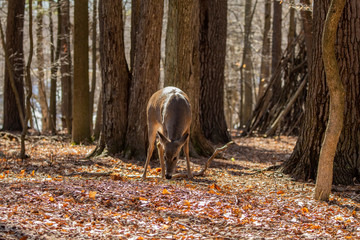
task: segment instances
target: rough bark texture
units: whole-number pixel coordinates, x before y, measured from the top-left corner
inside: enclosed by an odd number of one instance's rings
[[[253,17],[252,6],[252,0],[246,0],[245,5],[245,23],[244,30],[245,28],[244,41],[243,54],[241,67],[240,74],[241,75],[240,80],[240,91],[241,96],[240,101],[240,122],[241,126],[245,125],[249,120],[251,116],[253,105],[253,97],[252,93],[253,89],[252,85],[253,75],[253,70],[251,57],[252,53],[251,48],[251,26]]]
[[[56,133],[57,119],[57,101],[56,97],[57,93],[57,73],[59,64],[58,62],[60,54],[60,47],[61,39],[60,41],[61,31],[61,13],[60,2],[56,3],[52,0],[50,2],[50,9],[49,13],[50,23],[49,21],[50,32],[51,64],[50,70],[51,72],[50,95],[50,105],[49,103],[50,115],[49,128],[52,133]],[[54,10],[57,9],[57,20],[58,24],[57,31],[57,42],[55,46],[54,35],[53,22],[52,15],[52,11],[56,11]]]
[[[274,0],[273,5],[273,18],[272,31],[273,29],[272,38],[272,48],[271,52],[272,52],[271,74],[273,75],[275,72],[280,62],[282,54],[281,44],[282,40],[282,5],[279,0]],[[277,82],[274,84],[272,90],[273,94],[272,98],[277,98],[281,91],[281,78],[278,78]]]
[[[68,133],[71,134],[72,130],[72,82],[71,59],[70,36],[70,5],[69,0],[62,0],[61,3],[61,38],[60,63],[61,82],[62,94],[61,110],[62,116],[62,126],[67,129]]]
[[[307,54],[307,58],[308,66],[311,66],[312,54],[312,14],[311,9],[312,9],[311,5],[310,0],[300,0],[301,3],[304,4],[305,7],[301,10],[301,18],[305,35],[305,42]]]
[[[132,73],[134,66],[134,61],[136,45],[138,26],[139,26],[140,14],[140,5],[141,1],[139,0],[132,0],[131,3],[131,41],[130,60],[130,69]]]
[[[21,121],[16,104],[15,96],[12,90],[8,69],[12,70],[17,90],[19,94],[21,106],[24,113],[24,75],[23,77],[24,69],[23,37],[24,19],[24,14],[25,0],[19,0],[17,1],[8,1],[7,27],[6,28],[6,42],[7,56],[11,65],[5,64],[4,96],[4,108],[3,130],[16,131],[21,131],[22,129]]]
[[[227,0],[212,1],[200,0],[200,59],[201,63],[200,72],[201,89],[200,96],[200,102],[201,124],[206,138],[215,143],[226,143],[231,140],[227,128],[224,112],[224,73],[226,49],[226,37],[227,15]]]
[[[151,96],[157,89],[159,83],[160,71],[160,51],[163,9],[164,5],[163,1],[141,1],[140,6],[140,17],[137,30],[135,52],[132,73],[132,79],[130,99],[129,103],[128,126],[126,137],[126,157],[133,156],[138,159],[145,159],[146,154],[147,136],[146,109],[147,103]]]
[[[360,48],[360,35],[353,29],[360,29],[360,22],[358,21],[360,9],[360,1],[355,1],[347,0],[338,29],[336,46],[336,55],[340,70],[340,76],[345,88],[346,96],[344,122],[344,126],[339,141],[334,161],[334,175],[333,180],[335,184],[352,184],[354,181],[359,183],[360,175],[360,162],[359,145],[357,144],[360,140],[360,106],[358,102],[360,98],[360,78],[359,74],[360,68],[359,54]],[[283,164],[282,169],[285,173],[291,174],[294,178],[301,179],[315,179],[320,151],[321,146],[329,113],[328,111],[329,105],[328,91],[326,85],[324,67],[322,62],[321,43],[322,31],[327,11],[329,4],[329,0],[314,1],[313,44],[312,63],[310,70],[310,75],[304,123],[302,130],[294,150],[289,159]]]
[[[335,47],[336,35],[339,22],[346,0],[332,0],[326,17],[322,39],[322,50],[324,67],[326,75],[326,83],[329,89],[330,101],[329,118],[322,145],[319,158],[319,162],[315,190],[315,199],[322,200],[328,200],[331,191],[333,171],[333,163],[337,145],[343,125],[343,118],[345,99],[345,93],[339,73],[339,69],[335,53]]]
[[[264,94],[265,88],[269,81],[270,73],[270,35],[269,35],[271,24],[271,1],[269,0],[265,0],[264,22],[263,40],[262,47],[262,53],[260,73],[260,79],[258,95],[258,101],[263,94]]]
[[[44,44],[43,29],[43,15],[42,0],[38,0],[37,3],[37,15],[36,20],[37,24],[36,33],[37,39],[36,50],[37,64],[38,74],[37,72],[38,80],[38,84],[39,96],[38,100],[40,105],[42,116],[41,120],[42,130],[43,132],[47,132],[49,123],[48,124],[49,118],[48,116],[49,110],[47,103],[47,98],[45,85],[44,80],[45,73],[44,72],[44,55],[43,48]]]
[[[115,1],[99,0],[100,40],[100,59],[102,79],[102,92],[100,95],[102,102],[99,106],[102,106],[103,120],[102,129],[105,146],[110,154],[121,152],[125,144],[125,138],[127,127],[128,103],[130,76],[125,57],[123,21],[122,16],[122,5],[121,1]],[[97,119],[101,118],[99,113]],[[101,111],[100,107],[97,111]]]
[[[185,0],[187,1],[178,1],[178,14],[177,35],[178,39],[177,54],[177,65],[182,67],[178,69],[177,77],[178,77],[176,85],[178,87],[188,94],[192,109],[192,123],[190,136],[191,138],[191,145],[198,154],[206,156],[210,156],[214,149],[204,135],[201,124],[200,117],[200,89],[201,85],[200,78],[200,55],[199,48],[200,40],[199,36],[200,26],[200,7],[198,1]]]
[[[174,1],[169,1],[168,6],[168,10],[167,31],[166,36],[165,61],[164,86],[175,86],[178,78],[177,74],[178,74],[177,48],[178,42],[177,43],[178,37],[177,25],[178,21],[178,10],[177,8],[178,4],[178,0],[172,0]]]
[[[88,9],[88,0],[76,0],[74,6],[74,76],[74,80],[73,89],[74,93],[73,102],[73,107],[72,136],[72,140],[76,143],[90,140],[91,135],[90,130],[89,98],[89,76],[88,71],[89,67],[88,58]]]

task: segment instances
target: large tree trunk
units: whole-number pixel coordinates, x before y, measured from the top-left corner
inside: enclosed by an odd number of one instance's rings
[[[200,55],[200,40],[199,36],[200,26],[200,9],[199,2],[190,0],[182,1],[178,0],[175,6],[176,6],[177,16],[177,22],[174,33],[176,36],[176,48],[172,49],[177,53],[171,53],[171,50],[167,51],[166,62],[175,61],[171,58],[176,57],[177,65],[182,67],[173,69],[177,71],[174,75],[178,78],[174,81],[174,85],[186,92],[190,99],[192,110],[191,142],[192,147],[195,152],[201,155],[211,155],[213,151],[213,148],[210,143],[205,137],[202,128],[200,118]]]
[[[140,6],[140,17],[137,29],[136,42],[133,67],[132,72],[132,77],[131,92],[129,104],[128,127],[126,137],[126,157],[133,156],[138,159],[145,159],[146,154],[147,140],[146,104],[153,93],[157,90],[160,76],[160,51],[162,24],[163,10],[164,5],[163,1],[141,1]]]
[[[8,1],[7,27],[6,28],[6,44],[7,54],[6,58],[9,58],[10,64],[11,65],[5,64],[4,96],[4,111],[3,130],[18,131],[22,130],[22,126],[19,112],[17,107],[14,93],[11,86],[9,70],[13,72],[16,88],[19,94],[21,107],[24,113],[24,81],[23,77],[24,69],[23,37],[24,17],[25,0],[18,0],[16,1]]]
[[[72,129],[72,139],[75,143],[79,143],[83,141],[89,141],[91,136],[90,127],[89,100],[89,76],[88,71],[89,67],[88,58],[88,31],[88,0],[75,0],[74,15],[74,79],[73,90],[74,94],[73,99],[73,108],[72,116],[73,114]]]
[[[100,40],[99,46],[100,50],[100,59],[102,79],[102,91],[100,95],[102,110],[102,118],[98,113],[97,121],[102,119],[102,135],[105,147],[110,154],[121,152],[124,149],[127,126],[128,106],[130,75],[125,57],[124,40],[124,34],[122,14],[122,1],[117,1],[99,0]],[[97,111],[101,111],[100,106]]]
[[[322,50],[324,67],[326,74],[326,83],[329,89],[330,101],[329,118],[322,145],[319,158],[319,163],[316,182],[315,193],[315,199],[328,200],[331,191],[333,171],[333,162],[339,138],[343,127],[345,99],[345,93],[339,73],[339,69],[335,53],[335,45],[337,29],[339,22],[346,0],[332,0],[326,17],[322,39]]]
[[[176,82],[178,81],[178,60],[177,56],[178,52],[177,50],[178,42],[178,32],[177,27],[178,21],[178,0],[172,0],[174,1],[169,1],[168,6],[168,14],[167,25],[166,42],[165,53],[164,86],[176,86]]]
[[[71,58],[70,37],[70,27],[71,29],[70,20],[70,4],[69,0],[61,0],[61,40],[60,61],[61,83],[62,101],[61,105],[62,121],[62,125],[64,129],[65,127],[70,135],[72,131],[72,75],[71,66],[72,62]]]
[[[312,54],[312,39],[313,35],[312,30],[312,9],[311,5],[310,0],[300,0],[301,3],[305,5],[304,6],[300,13],[301,13],[301,17],[303,25],[303,27],[305,35],[305,43],[306,47],[307,59],[308,66],[311,66]]]
[[[132,0],[131,3],[131,40],[130,59],[130,68],[131,72],[133,71],[134,67],[134,61],[136,49],[137,31],[138,31],[140,16],[140,10],[141,12],[140,5],[141,1],[139,0]]]
[[[213,1],[200,0],[200,57],[201,65],[200,69],[201,73],[200,77],[201,85],[200,102],[201,124],[206,138],[215,143],[225,143],[231,140],[227,128],[224,112],[224,73],[226,49],[227,1],[225,0],[211,2]]]
[[[360,2],[358,1],[347,0],[343,14],[338,27],[337,41],[335,46],[337,59],[340,70],[340,76],[344,84],[346,95],[344,122],[344,126],[340,136],[334,161],[334,173],[333,180],[335,184],[352,184],[354,181],[359,183],[360,175],[360,167],[359,145],[357,144],[360,140],[360,121],[360,105],[357,103],[360,98],[360,77],[358,73],[360,70],[360,64],[358,51],[360,47],[360,36],[355,34],[351,29],[360,29],[360,22],[356,20],[359,18]],[[290,174],[295,178],[300,179],[315,179],[321,146],[322,143],[329,114],[329,103],[328,90],[326,86],[324,67],[322,60],[321,43],[322,32],[327,11],[330,0],[319,0],[314,2],[313,49],[307,100],[306,105],[304,124],[296,145],[292,154],[282,167],[283,172]]]

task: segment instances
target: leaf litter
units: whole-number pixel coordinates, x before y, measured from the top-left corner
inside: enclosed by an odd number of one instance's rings
[[[42,136],[30,136],[26,142],[27,152],[30,158],[23,161],[15,157],[19,147],[16,138],[0,137],[0,239],[203,239],[360,239],[360,216],[359,192],[355,190],[332,193],[330,202],[320,202],[313,199],[314,183],[294,181],[287,176],[277,172],[264,170],[265,168],[282,162],[290,155],[296,141],[295,137],[266,138],[235,138],[235,143],[220,158],[216,158],[204,176],[192,179],[162,180],[158,161],[152,159],[149,179],[143,182],[140,177],[143,169],[143,163],[118,157],[103,157],[90,160],[84,158],[96,145],[72,145],[69,139],[61,135],[56,137]],[[192,159],[193,170],[199,170],[206,159]],[[181,160],[179,170],[185,170],[185,161]]]

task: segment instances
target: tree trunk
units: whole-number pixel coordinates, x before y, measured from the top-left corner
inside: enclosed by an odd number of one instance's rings
[[[49,129],[48,130],[49,125],[48,120],[49,122],[49,108],[47,102],[46,89],[44,81],[45,72],[44,71],[44,63],[45,65],[43,47],[44,46],[43,27],[43,13],[42,0],[38,0],[37,3],[37,18],[36,16],[37,26],[36,31],[37,41],[36,50],[37,62],[38,74],[37,72],[38,79],[39,101],[40,106],[42,115],[41,121],[42,129],[43,132],[47,132]]]
[[[136,49],[137,31],[138,31],[140,16],[140,11],[141,11],[140,7],[141,1],[139,0],[132,0],[131,3],[131,40],[130,59],[130,68],[131,72],[133,71],[134,67],[134,60]]]
[[[137,30],[136,43],[132,73],[132,78],[131,91],[129,105],[128,124],[126,139],[126,157],[133,156],[138,159],[145,159],[147,144],[147,132],[146,109],[147,103],[151,96],[157,89],[159,84],[160,70],[160,49],[163,14],[163,9],[164,5],[163,1],[141,1],[140,6],[140,15]]]
[[[97,111],[95,124],[94,128],[94,132],[93,135],[95,140],[97,140],[99,139],[102,126],[103,122],[102,118],[103,116],[103,91],[101,88],[99,99],[98,97]],[[124,117],[127,119],[127,116]]]
[[[272,31],[273,29],[272,38],[272,55],[271,74],[273,75],[275,72],[280,62],[282,54],[281,44],[282,40],[282,5],[278,0],[274,0],[273,7],[273,20]],[[278,78],[276,83],[273,85],[272,92],[273,93],[272,98],[278,98],[279,95],[281,91],[281,78]]]
[[[261,59],[260,76],[260,80],[259,87],[258,96],[257,100],[259,100],[264,93],[266,87],[269,81],[270,73],[270,38],[269,34],[271,25],[271,1],[269,0],[265,0],[264,24],[263,38],[262,47]]]
[[[344,121],[344,126],[341,133],[334,160],[334,172],[333,180],[335,184],[351,184],[355,182],[359,182],[360,176],[360,167],[359,145],[357,144],[360,140],[360,121],[360,105],[356,103],[359,101],[360,85],[360,77],[358,73],[360,70],[360,64],[358,50],[360,47],[360,36],[355,34],[351,29],[360,29],[360,22],[356,20],[359,18],[360,2],[356,1],[346,0],[346,4],[338,28],[335,47],[337,59],[340,71],[340,76],[345,87],[346,97]],[[313,58],[309,76],[310,76],[305,113],[304,125],[293,152],[289,159],[282,166],[282,171],[298,179],[315,179],[321,146],[324,136],[327,121],[329,114],[329,99],[327,86],[325,80],[325,75],[321,49],[321,40],[322,32],[327,11],[330,0],[320,0],[314,1],[313,50],[312,54]]]
[[[311,5],[310,0],[300,0],[300,1],[304,6],[300,13],[301,13],[301,17],[303,25],[303,27],[305,35],[305,43],[306,47],[307,59],[308,66],[311,66],[312,54],[312,39],[313,35],[312,28],[312,9]]]
[[[24,16],[25,0],[19,0],[17,1],[8,1],[7,27],[6,28],[6,42],[7,56],[4,57],[9,59],[10,65],[5,63],[4,97],[4,105],[3,112],[4,110],[3,130],[14,131],[22,131],[22,125],[18,109],[14,102],[16,102],[15,95],[12,89],[9,74],[9,70],[13,72],[16,88],[19,94],[21,108],[24,113],[24,81],[23,77],[24,69],[23,35],[24,21]]]
[[[49,127],[50,131],[54,134],[56,133],[57,120],[56,99],[57,77],[58,65],[58,61],[60,53],[60,46],[61,24],[61,11],[59,1],[57,4],[52,0],[50,2],[50,9],[49,13],[50,23],[50,31],[51,53],[51,72],[50,95],[50,116]],[[55,7],[58,13],[57,16],[58,16],[57,41],[56,47],[55,48],[54,33],[52,16],[52,12]]]
[[[100,51],[100,60],[102,79],[102,88],[100,96],[102,109],[102,117],[98,113],[97,122],[102,118],[102,135],[104,142],[104,146],[110,154],[121,152],[124,148],[125,144],[125,139],[127,127],[128,105],[129,93],[130,75],[125,57],[124,36],[122,13],[122,1],[115,1],[99,0],[99,11],[100,41],[99,45]],[[101,107],[98,107],[98,111],[101,112]]]
[[[177,21],[173,34],[175,34],[176,49],[170,45],[165,48],[171,47],[167,51],[166,62],[176,61],[176,65],[182,68],[172,68],[177,71],[172,75],[177,77],[174,82],[174,86],[178,87],[184,91],[189,96],[192,109],[191,141],[192,153],[207,156],[211,155],[214,150],[209,141],[205,138],[200,121],[200,69],[200,31],[200,9],[199,2],[190,0],[182,1],[177,0],[173,7],[176,7],[177,15]],[[176,50],[176,53],[171,52]]]
[[[230,136],[227,129],[224,112],[224,73],[226,49],[227,1],[224,0],[212,2],[204,0],[200,0],[200,59],[201,63],[200,72],[201,89],[200,94],[200,113],[202,129],[206,138],[211,140],[214,143],[226,143],[230,141]]]
[[[246,0],[245,7],[245,25],[244,44],[242,62],[240,71],[241,77],[240,81],[241,87],[241,94],[240,105],[241,103],[240,122],[241,126],[245,125],[249,120],[251,116],[253,104],[253,96],[252,92],[253,90],[252,86],[253,72],[251,56],[251,28],[254,11],[252,11],[252,0]],[[255,10],[256,5],[255,3],[254,10]]]
[[[166,35],[165,59],[164,80],[164,86],[175,86],[178,78],[178,59],[177,55],[178,53],[177,48],[178,44],[177,39],[178,41],[178,36],[177,25],[179,20],[178,17],[178,0],[172,0],[174,1],[169,1],[168,6],[167,32]]]
[[[93,7],[92,26],[92,76],[90,94],[90,111],[89,109],[90,115],[90,126],[92,132],[93,130],[93,115],[94,101],[94,97],[96,86],[96,63],[97,47],[96,49],[97,37],[97,0],[93,0]]]
[[[33,38],[32,27],[33,23],[32,12],[32,0],[29,0],[29,46],[29,53],[28,60],[26,66],[25,87],[26,91],[25,106],[25,112],[23,124],[23,128],[21,134],[21,147],[20,156],[21,160],[26,158],[25,149],[25,138],[27,133],[28,127],[28,122],[31,117],[30,105],[30,101],[32,96],[32,89],[31,72],[30,72],[33,54]]]
[[[320,200],[328,200],[331,191],[333,171],[333,162],[338,142],[343,126],[343,118],[345,101],[345,93],[339,73],[339,68],[335,53],[335,49],[336,35],[339,22],[346,0],[332,0],[330,5],[324,25],[322,40],[322,50],[325,73],[326,73],[326,83],[329,89],[330,101],[329,118],[320,153],[315,192],[315,199]]]
[[[73,100],[73,107],[72,138],[73,142],[78,143],[85,141],[89,141],[91,136],[90,129],[89,97],[89,76],[88,71],[89,67],[88,58],[88,20],[88,0],[76,0],[74,6],[74,80],[73,89],[74,93]]]
[[[62,125],[64,129],[65,127],[70,135],[72,131],[72,73],[71,68],[72,62],[71,58],[70,35],[70,27],[71,29],[70,20],[70,4],[69,0],[61,0],[61,42],[60,61],[61,83],[62,101],[61,105],[62,119]]]

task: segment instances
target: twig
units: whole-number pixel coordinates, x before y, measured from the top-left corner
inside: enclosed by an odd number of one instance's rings
[[[202,232],[191,227],[186,224],[182,223],[178,221],[175,221],[176,223],[189,229],[204,236],[208,236]]]
[[[222,147],[216,149],[212,155],[207,161],[203,169],[198,172],[193,172],[193,176],[203,176],[210,165],[212,161],[216,156],[218,154],[221,152],[222,152],[228,148],[229,146],[235,142],[231,141]],[[187,177],[187,173],[178,173],[173,176],[173,178]]]

